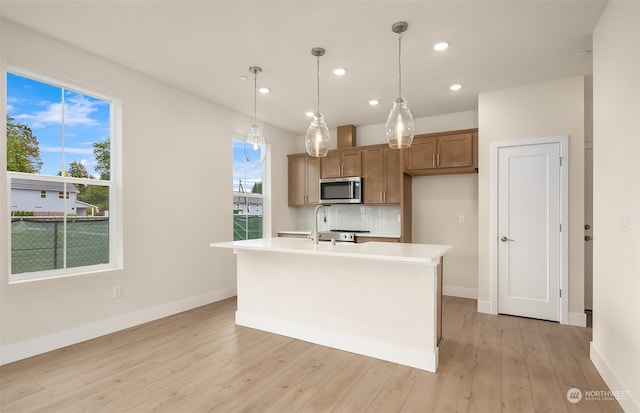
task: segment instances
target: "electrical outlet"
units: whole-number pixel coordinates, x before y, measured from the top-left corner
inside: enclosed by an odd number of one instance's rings
[[[112,292],[112,298],[114,299],[121,298],[122,294],[121,287],[119,286],[114,286]]]
[[[462,224],[463,224],[465,220],[465,216],[463,215],[459,215],[458,220],[459,223]]]

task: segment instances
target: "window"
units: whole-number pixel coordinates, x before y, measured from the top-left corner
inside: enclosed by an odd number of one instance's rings
[[[262,238],[264,221],[263,213],[264,205],[263,184],[264,168],[260,152],[253,150],[252,146],[239,139],[233,139],[233,240],[241,240]]]
[[[114,213],[116,193],[112,175],[112,141],[114,128],[113,103],[108,99],[8,71],[6,77],[7,92],[6,109],[8,195],[11,201],[10,232],[10,278],[12,282],[92,272],[116,268],[115,227],[110,220]],[[47,192],[57,193],[58,197],[47,197]]]

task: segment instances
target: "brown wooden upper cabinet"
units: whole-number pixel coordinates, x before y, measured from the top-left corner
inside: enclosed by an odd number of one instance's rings
[[[472,173],[477,172],[477,132],[473,131],[468,132],[464,133],[432,134],[416,136],[411,146],[405,151],[404,172],[410,175],[428,175],[439,174]]]
[[[355,150],[350,150],[346,151],[342,150],[335,150],[328,153],[326,157],[321,158],[321,174],[322,178],[350,177],[357,176],[362,176],[362,151],[359,149]]]
[[[288,202],[289,206],[297,206],[314,205],[319,204],[320,158],[310,157],[305,154],[297,154],[293,155],[288,155]]]
[[[402,173],[400,163],[400,157],[401,151],[387,147],[377,147],[375,148],[367,149],[363,151],[364,163],[364,181],[363,185],[364,189],[364,197],[363,202],[366,204],[399,204],[401,200]]]

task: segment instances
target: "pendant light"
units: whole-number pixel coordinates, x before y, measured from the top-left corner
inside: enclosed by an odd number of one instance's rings
[[[266,142],[262,131],[260,127],[257,123],[257,74],[263,70],[257,66],[250,66],[249,71],[254,74],[254,117],[252,126],[249,133],[246,138],[246,143],[251,146],[254,151],[260,151],[260,157],[261,161],[264,161],[266,154]]]
[[[310,125],[307,131],[305,143],[308,154],[313,157],[326,157],[329,149],[330,137],[328,128],[325,122],[324,117],[320,112],[320,88],[319,65],[319,58],[325,54],[325,49],[318,47],[311,50],[312,56],[316,56],[317,62],[317,110],[314,114]]]
[[[406,31],[408,27],[408,22],[397,22],[392,25],[392,31],[398,34],[399,43],[398,74],[398,81],[399,95],[394,102],[386,123],[386,133],[388,145],[392,148],[397,149],[406,148],[410,146],[413,140],[415,132],[415,126],[413,117],[407,105],[407,101],[402,96],[401,50],[402,37],[402,33]]]

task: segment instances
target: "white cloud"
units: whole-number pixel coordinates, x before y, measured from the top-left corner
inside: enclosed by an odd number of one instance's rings
[[[64,121],[65,125],[95,125],[99,122],[89,116],[97,110],[96,106],[101,103],[89,100],[81,95],[74,95],[66,100],[64,107]],[[36,129],[41,128],[50,124],[60,124],[62,119],[62,103],[58,102],[54,103],[48,102],[45,110],[29,114],[21,114],[13,116],[15,119],[28,122],[31,128]]]
[[[68,147],[64,148],[65,153],[81,154],[88,155],[93,155],[93,148],[86,148]],[[40,146],[40,152],[49,152],[58,153],[62,152],[62,148],[60,147],[44,146]]]

